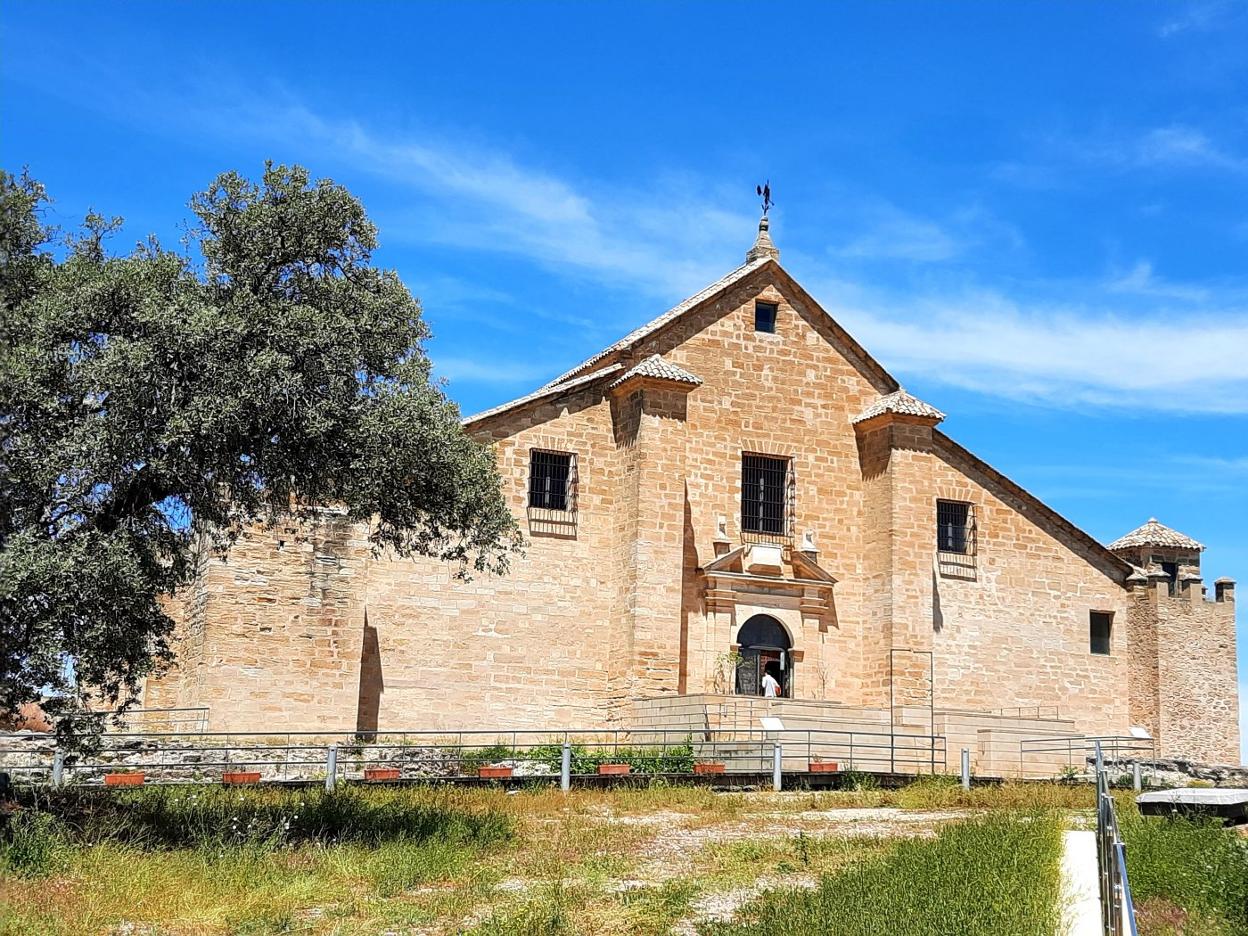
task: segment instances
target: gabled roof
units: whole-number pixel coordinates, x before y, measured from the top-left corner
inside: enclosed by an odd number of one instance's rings
[[[934,419],[938,422],[946,418],[944,413],[910,394],[902,388],[892,393],[882,396],[868,406],[857,416],[850,421],[855,425],[887,413],[893,413]]]
[[[609,385],[609,389],[613,389],[634,378],[640,377],[674,382],[699,387],[703,382],[701,378],[682,368],[663,359],[661,355],[655,353],[628,370]]]
[[[605,366],[594,371],[598,365],[609,365],[619,370],[621,363],[608,360],[614,356],[624,358],[622,366],[631,366],[628,355],[638,344],[763,268],[770,266],[791,294],[814,311],[823,312],[829,326],[843,344],[851,359],[872,375],[875,383],[890,390],[899,388],[899,383],[849,333],[844,330],[800,284],[795,281],[773,256],[764,256],[747,262],[705,288],[543,386],[533,393],[466,418],[462,422],[469,425],[585,384],[606,373]]]
[[[1154,518],[1150,518],[1146,523],[1108,545],[1110,551],[1134,549],[1144,547],[1165,547],[1200,551],[1204,549],[1204,545],[1187,536],[1160,523]]]
[[[625,350],[703,302],[740,281],[769,262],[768,257],[746,263],[644,325],[636,329],[614,343],[553,380],[545,386],[555,386],[580,373],[613,353]]]
[[[465,418],[461,420],[462,424],[469,424],[545,398],[558,395],[576,388],[590,384],[601,378],[623,370],[623,365],[613,364],[598,371],[556,384],[547,385],[527,395]]]

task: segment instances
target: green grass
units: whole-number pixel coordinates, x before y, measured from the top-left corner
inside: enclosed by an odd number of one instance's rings
[[[883,856],[851,864],[842,871],[823,878],[817,890],[770,890],[740,910],[734,922],[704,924],[699,931],[703,936],[743,936],[766,932],[770,936],[876,936],[881,933],[905,936],[1054,936],[1059,922],[1061,831],[1059,819],[1047,813],[992,815],[949,826],[931,840],[902,841]]]
[[[243,845],[277,848],[304,843],[380,844],[389,841],[440,841],[486,845],[506,840],[511,834],[511,819],[496,809],[467,808],[462,793],[416,788],[367,789],[344,787],[336,791],[265,788],[238,789],[198,786],[153,786],[101,797],[97,791],[75,790],[27,796],[50,842],[54,831],[62,842],[129,844],[148,849],[203,848],[213,851]]]
[[[900,845],[895,837],[859,837],[844,823],[831,827],[806,813],[865,806],[1014,811],[1021,805],[1085,807],[1092,800],[1088,790],[1015,784],[962,791],[953,783],[932,779],[901,790],[726,794],[653,780],[635,788],[576,790],[566,795],[548,785],[512,793],[500,788],[344,786],[336,792],[258,787],[148,787],[129,791],[67,790],[52,796],[27,789],[18,792],[24,809],[0,838],[0,936],[102,936],[127,921],[153,936],[220,936],[298,933],[307,936],[375,936],[386,932],[522,936],[527,933],[592,933],[604,936],[664,936],[698,918],[703,901],[755,886],[760,877],[844,881],[855,866],[919,867],[907,848],[932,849],[940,861],[961,861],[944,839]],[[929,835],[947,816],[907,822],[900,835]],[[780,933],[770,918],[756,930]],[[673,836],[688,844],[672,851]]]
[[[1213,821],[1140,816],[1134,808],[1119,808],[1121,830],[1126,847],[1129,880],[1140,914],[1141,936],[1248,934],[1248,838]]]

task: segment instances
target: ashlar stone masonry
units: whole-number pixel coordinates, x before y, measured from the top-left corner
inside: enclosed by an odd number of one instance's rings
[[[204,706],[215,730],[359,730],[591,727],[627,722],[642,700],[759,693],[764,673],[775,675],[786,697],[837,706],[936,712],[946,722],[1017,712],[1052,717],[1088,736],[1147,732],[1165,755],[1228,763],[1238,759],[1234,582],[1218,580],[1210,597],[1200,576],[1201,545],[1153,521],[1106,548],[937,429],[944,414],[910,395],[782,267],[764,221],[745,265],[545,386],[515,401],[464,420],[467,432],[494,444],[508,499],[528,538],[527,551],[507,577],[460,582],[440,563],[373,555],[364,530],[327,508],[315,530],[255,530],[224,559],[208,558],[178,603],[178,666],[146,687],[146,707]]]

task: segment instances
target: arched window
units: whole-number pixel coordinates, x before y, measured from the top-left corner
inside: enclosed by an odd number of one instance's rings
[[[769,615],[759,614],[751,617],[739,629],[736,640],[741,658],[737,668],[735,686],[737,694],[762,695],[762,680],[764,673],[771,672],[780,684],[782,697],[791,696],[793,664],[791,654],[791,641],[787,632],[778,620]]]

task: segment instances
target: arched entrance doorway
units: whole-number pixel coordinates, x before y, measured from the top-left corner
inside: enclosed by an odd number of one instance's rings
[[[738,632],[736,641],[741,658],[736,671],[735,689],[738,694],[762,695],[762,680],[764,673],[770,671],[780,684],[782,697],[791,697],[793,665],[790,640],[787,632],[777,619],[765,614],[756,614],[748,619]]]

